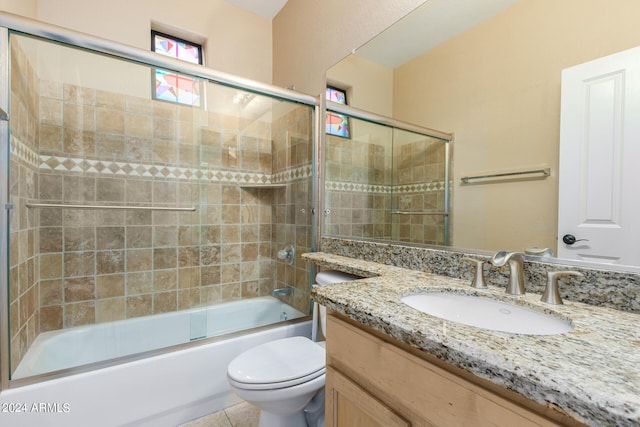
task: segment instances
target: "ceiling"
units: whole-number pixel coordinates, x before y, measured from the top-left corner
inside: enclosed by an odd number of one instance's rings
[[[255,13],[269,19],[273,19],[284,6],[288,0],[226,0],[227,2]]]

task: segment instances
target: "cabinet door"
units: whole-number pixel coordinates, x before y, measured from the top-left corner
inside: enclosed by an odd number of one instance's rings
[[[396,414],[383,403],[369,394],[361,387],[331,367],[327,365],[326,386],[326,427],[410,427],[409,423]]]
[[[575,420],[563,417],[563,423],[559,424],[538,414],[550,414],[554,411],[535,403],[535,412],[450,372],[375,336],[358,327],[344,321],[333,314],[327,317],[327,365],[334,370],[327,370],[327,385],[333,372],[337,371],[357,388],[349,394],[345,394],[343,399],[356,406],[376,422],[360,424],[345,423],[341,426],[369,425],[376,426],[408,425],[405,418],[414,426],[465,427],[513,427],[549,427],[571,422],[576,425]],[[373,408],[376,404],[366,405],[360,399],[364,394],[394,416],[402,414],[404,424],[393,424],[381,418]],[[337,413],[334,404],[333,417]]]

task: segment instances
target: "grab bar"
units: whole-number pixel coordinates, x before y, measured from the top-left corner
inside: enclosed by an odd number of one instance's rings
[[[542,174],[544,178],[550,176],[550,168],[544,168],[544,169],[524,171],[493,174],[477,176],[472,176],[462,177],[461,180],[463,183],[467,183],[471,180],[490,178],[500,177],[517,176],[521,175],[538,174]]]
[[[403,215],[438,215],[447,216],[450,214],[447,212],[430,212],[424,211],[426,212],[414,211],[393,211],[392,214]]]
[[[86,205],[64,204],[36,203],[28,203],[24,205],[28,208],[41,208],[86,209],[109,209],[132,210],[141,210],[164,211],[195,212],[197,207],[186,207],[182,208],[178,207],[165,207],[143,206],[129,206],[107,205]]]

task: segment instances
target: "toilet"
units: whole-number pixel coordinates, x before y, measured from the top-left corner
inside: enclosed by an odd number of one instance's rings
[[[325,354],[324,341],[316,342],[308,338],[298,336],[268,342],[245,351],[230,362],[227,371],[227,378],[231,389],[242,399],[260,408],[259,427],[304,427],[308,425],[304,410],[311,400],[325,386]],[[316,285],[325,285],[358,279],[360,277],[332,270],[320,272],[316,275]],[[315,326],[319,316],[323,337],[325,333],[325,309],[314,302],[314,325],[313,338],[316,339],[317,333]],[[323,418],[316,425],[324,426]]]

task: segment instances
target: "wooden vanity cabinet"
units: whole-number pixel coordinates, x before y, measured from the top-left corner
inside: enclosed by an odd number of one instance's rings
[[[406,346],[336,313],[329,313],[327,320],[326,427],[335,427],[456,426],[556,426],[563,425],[578,426],[582,425],[566,415],[518,396],[527,405],[514,401],[514,393],[493,384],[479,384],[461,376],[466,371],[445,363]],[[505,397],[488,388],[504,390]]]

